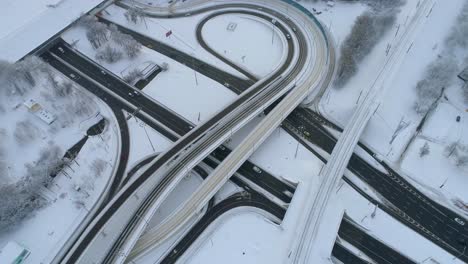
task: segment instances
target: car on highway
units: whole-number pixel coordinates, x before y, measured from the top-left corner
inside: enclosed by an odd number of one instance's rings
[[[289,41],[291,39],[291,35],[290,34],[286,34],[286,37]]]
[[[291,29],[295,32],[297,32],[297,31],[296,27],[294,27]]]
[[[226,83],[225,81],[224,86],[229,88],[230,86],[230,85],[227,81]]]
[[[70,78],[77,80],[79,79],[79,77],[72,73],[68,75],[70,76]]]
[[[465,225],[465,222],[459,218],[457,216],[454,220],[459,224],[463,226]]]
[[[138,96],[141,94],[137,91],[132,91],[134,92],[129,92],[128,95],[133,98]]]
[[[255,166],[253,166],[253,170],[258,173],[262,173],[262,171],[259,167]]]
[[[59,47],[58,50],[62,53],[64,53],[64,49],[61,47]]]

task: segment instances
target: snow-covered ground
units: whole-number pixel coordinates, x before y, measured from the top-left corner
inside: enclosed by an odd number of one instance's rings
[[[444,52],[444,39],[448,36],[463,5],[464,1],[457,0],[435,5],[416,37],[410,50],[402,62],[394,77],[389,81],[392,85],[388,89],[378,110],[371,119],[361,138],[364,142],[402,172],[417,182],[418,186],[430,196],[442,202],[446,202],[455,197],[468,202],[468,196],[464,189],[468,184],[468,177],[464,177],[467,172],[466,168],[457,168],[454,161],[446,157],[445,150],[450,143],[457,142],[463,145],[468,141],[464,132],[468,130],[467,115],[464,109],[468,108],[460,93],[461,81],[455,80],[458,72],[453,72],[453,80],[445,90],[448,101],[443,100],[438,107],[428,118],[421,132],[414,141],[410,141],[422,119],[413,109],[416,98],[416,83],[422,79],[427,66]],[[361,96],[361,91],[375,79],[386,57],[385,50],[388,43],[392,44],[398,25],[403,30],[417,3],[409,0],[402,8],[394,28],[385,36],[360,65],[360,70],[345,86],[339,89],[331,87],[322,98],[320,108],[329,117],[344,126]],[[336,15],[344,6],[351,6],[355,4],[336,3],[336,6],[323,13],[319,18],[331,12]],[[427,142],[430,149],[428,156],[421,158],[419,154],[421,147]],[[346,37],[347,31],[342,35],[334,30],[335,39],[342,39]],[[456,122],[456,116],[461,116],[461,122]],[[403,128],[397,132],[399,126]],[[334,26],[336,20],[332,20]]]
[[[218,53],[235,63],[235,64],[244,68],[249,72],[260,78],[272,72],[280,64],[282,52],[284,48],[278,35],[277,28],[272,26],[272,23],[260,20],[252,16],[235,14],[228,14],[215,17],[206,23],[202,32],[204,38],[208,45]],[[257,48],[262,46],[262,49]]]
[[[119,136],[114,116],[110,109],[97,99],[93,99],[89,93],[81,87],[74,85],[67,96],[61,98],[55,94],[46,72],[33,72],[36,84],[22,95],[0,96],[0,105],[3,109],[0,113],[0,117],[2,137],[1,146],[3,153],[1,164],[6,170],[6,177],[2,176],[3,184],[12,184],[19,181],[32,172],[26,165],[45,169],[40,173],[49,173],[48,162],[61,158],[67,150],[85,136],[88,128],[96,123],[104,116],[107,121],[106,129],[100,135],[90,136],[74,161],[64,168],[52,181],[47,188],[41,187],[38,191],[47,202],[44,206],[10,228],[0,231],[0,249],[9,241],[15,241],[29,250],[31,254],[25,263],[46,263],[51,260],[93,207],[110,181],[118,156]],[[31,98],[58,118],[49,126],[27,109],[23,102]],[[49,68],[56,82],[63,84],[67,82],[65,78]],[[21,123],[28,125],[24,128],[17,125]],[[0,85],[7,87],[6,82]],[[25,87],[24,82],[18,85]],[[36,174],[32,177],[40,177]]]
[[[208,63],[234,75],[244,78],[244,76],[209,53],[200,46],[196,38],[196,27],[198,23],[206,14],[187,16],[189,17],[165,19],[146,18],[144,24],[143,22],[136,24],[127,21],[124,14],[127,10],[111,4],[106,10],[107,12],[103,14],[104,17],[117,24],[127,27],[151,38],[155,39],[171,46],[179,50],[196,57]],[[166,38],[166,34],[170,31],[172,31],[171,35]]]
[[[166,150],[171,146],[173,142],[164,137],[152,128],[137,118],[132,117],[132,118],[128,120],[128,124],[130,137],[130,151],[127,170],[129,170],[137,164],[142,160],[149,156],[162,152]]]
[[[130,59],[126,58],[114,63],[107,63],[103,61],[96,61],[118,76],[123,77],[123,73],[127,72],[148,61],[153,62],[159,65],[166,62],[168,65],[168,70],[157,75],[143,90],[144,93],[177,113],[186,119],[195,124],[199,123],[207,119],[212,115],[234,99],[236,95],[222,85],[194,71],[186,66],[143,46],[142,51],[136,58]],[[74,27],[63,34],[65,40],[72,43],[76,40],[80,41],[76,43],[75,48],[91,59],[95,59],[96,52],[86,38],[84,29],[80,27]]]
[[[0,59],[11,61],[15,61],[21,58],[42,43],[67,26],[86,12],[98,5],[102,0],[73,1],[71,0],[37,0],[33,1],[23,0],[6,0],[1,3],[0,15],[2,23],[0,23],[0,51],[1,49]]]

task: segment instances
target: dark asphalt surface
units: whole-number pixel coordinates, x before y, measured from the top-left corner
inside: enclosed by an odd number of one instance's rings
[[[332,250],[332,256],[333,256],[340,261],[345,264],[370,264],[370,263],[366,261],[355,255],[355,254],[345,247],[338,243],[335,243],[335,244]]]
[[[389,167],[383,162],[378,161],[389,173],[384,173],[369,165],[367,161],[355,154],[353,154],[348,165],[349,170],[372,187],[377,192],[385,198],[389,203],[383,204],[377,201],[373,202],[379,204],[379,208],[381,208],[401,222],[449,252],[455,256],[459,256],[463,261],[468,262],[468,258],[466,254],[460,256],[464,249],[465,245],[463,241],[467,241],[468,231],[466,227],[459,224],[453,219],[457,218],[464,219],[450,210],[432,201]],[[288,117],[287,122],[283,123],[283,127],[287,130],[296,135],[296,139],[301,140],[309,150],[314,151],[307,143],[311,143],[321,148],[330,154],[336,142],[335,137],[323,126],[327,126],[328,121],[323,120],[320,116],[308,109],[296,109],[295,114]],[[369,148],[364,148],[372,157],[372,153]],[[315,152],[315,155],[319,157],[326,163],[325,159]],[[344,181],[349,181],[344,177]]]
[[[267,99],[271,95],[280,90],[281,86],[288,83],[290,78],[293,78],[293,74],[279,82],[282,83],[264,93],[261,92],[267,84],[275,80],[284,69],[288,66],[288,62],[292,57],[292,46],[290,46],[289,55],[287,61],[283,67],[275,74],[270,78],[259,85],[243,93],[237,100],[230,104],[222,111],[190,133],[186,137],[179,141],[168,151],[160,156],[157,161],[150,166],[150,168],[128,186],[122,194],[117,196],[113,206],[109,207],[103,213],[97,220],[96,224],[92,227],[74,251],[69,256],[69,262],[75,262],[83,251],[92,240],[94,236],[101,228],[125,200],[142,184],[160,167],[171,159],[177,158],[176,154],[213,127],[216,123],[228,114],[235,110],[239,106],[255,96],[261,98]],[[144,202],[142,207],[139,208],[137,214],[142,212],[152,201],[165,187],[171,181],[171,177],[165,177],[161,183]],[[102,79],[102,76],[95,76],[97,72],[82,67],[79,69],[96,80]],[[67,58],[73,61],[78,58],[71,58],[68,54],[62,57],[63,54],[56,47],[50,50],[63,58]],[[130,228],[127,228],[122,234],[123,238],[118,241],[119,245],[129,233]],[[134,223],[138,222],[138,218],[132,218],[128,227],[132,227]],[[230,127],[221,127],[219,131],[228,130]],[[47,54],[42,56],[46,60],[53,60],[46,57],[51,54]],[[296,72],[300,70],[301,65],[300,62],[296,68]],[[246,115],[249,113],[245,112],[240,115]],[[112,86],[109,82],[106,86]],[[238,116],[238,119],[242,119],[242,116]],[[287,31],[283,27],[283,32]],[[187,160],[192,157],[186,157]],[[112,253],[107,256],[113,256]],[[258,100],[259,104],[262,101]],[[115,246],[112,251],[116,248]]]
[[[139,222],[139,217],[165,189],[172,181],[173,176],[188,162],[196,155],[211,145],[221,135],[230,131],[230,127],[238,121],[242,120],[258,107],[265,104],[270,98],[281,91],[285,91],[283,88],[299,73],[303,65],[305,57],[299,57],[299,61],[294,68],[293,73],[281,79],[278,84],[267,89],[267,84],[271,83],[279,78],[281,74],[289,65],[294,53],[294,46],[289,45],[288,55],[285,64],[274,74],[270,78],[244,92],[233,102],[228,105],[221,111],[214,115],[211,119],[200,125],[180,140],[176,142],[172,148],[163,154],[152,164],[148,170],[140,175],[136,180],[129,183],[121,194],[116,197],[113,204],[96,220],[96,224],[91,228],[76,250],[73,251],[70,260],[73,261],[77,260],[81,254],[99,231],[112,216],[113,214],[126,200],[135,191],[160,167],[178,158],[178,153],[199,140],[208,131],[212,130],[216,124],[230,113],[234,112],[238,107],[255,98],[256,100],[251,102],[250,108],[238,114],[226,124],[220,127],[216,127],[216,133],[211,135],[200,144],[193,145],[187,155],[182,156],[167,175],[143,202],[128,223],[116,242],[106,256],[103,262],[108,263],[112,262],[118,250],[132,231],[134,226]],[[302,35],[298,39],[302,52],[307,52],[304,50],[305,40],[301,39]],[[239,13],[245,13],[255,15],[261,18],[267,17],[248,11],[239,11]],[[204,11],[219,9],[219,7],[209,7]],[[280,24],[276,25],[284,32],[288,32]],[[237,6],[228,4],[224,6]],[[246,5],[238,5],[244,7]]]
[[[159,263],[174,263],[177,261],[212,222],[225,213],[232,209],[242,207],[254,207],[265,211],[279,219],[282,220],[286,212],[285,209],[275,204],[257,192],[253,192],[249,193],[238,193],[225,199],[207,211],[205,214],[190,230],[172,249]]]
[[[344,240],[351,244],[369,257],[377,263],[386,264],[415,264],[415,262],[386,245],[381,242],[368,234],[354,223],[350,219],[345,216],[342,221],[338,233],[339,237]]]
[[[147,99],[143,95],[136,98],[128,96],[134,90],[127,85],[123,84],[122,81],[104,69],[91,63],[77,54],[75,51],[66,45],[57,44],[56,52],[54,54],[63,58],[61,55],[68,54],[65,60],[74,67],[80,62],[80,68],[93,69],[91,70],[102,78],[91,77],[102,85],[108,84],[112,84],[107,87],[130,102],[135,102],[136,105],[145,104],[141,111],[146,111],[146,109],[154,109],[149,114],[155,119],[166,125],[170,129],[177,132],[178,136],[173,136],[167,129],[148,120],[144,122],[155,129],[163,135],[170,135],[169,139],[173,141],[177,140],[179,136],[183,136],[191,130],[192,124],[172,112],[165,109],[164,106],[158,105],[157,102]],[[250,180],[267,191],[275,195],[286,203],[290,202],[294,191],[293,187],[281,181],[258,166],[247,160],[238,171],[238,173]],[[81,76],[76,81],[83,85],[88,89],[106,98],[113,98],[109,102],[114,105],[117,105],[125,109],[127,106],[116,99],[110,94],[105,95],[105,90],[96,85],[89,82],[81,73],[74,71],[64,71],[67,67],[52,58],[45,53],[43,57],[58,69],[68,75],[72,73],[76,76]],[[209,159],[210,165],[215,160],[222,161],[232,151],[222,145],[211,154],[215,159]],[[66,52],[63,54],[57,50],[59,46]],[[254,167],[259,168],[260,172],[254,170]],[[166,110],[159,113],[160,109]],[[75,60],[76,56],[80,58]],[[102,71],[106,72],[104,75]]]
[[[212,79],[224,85],[228,83],[231,90],[233,89],[237,91],[243,91],[254,84],[256,82],[249,80],[240,78],[217,68],[194,57],[186,53],[176,49],[164,43],[146,36],[137,32],[109,21],[99,16],[99,21],[108,24],[113,24],[122,32],[131,36],[143,45],[168,57],[206,76],[212,76]]]
[[[338,129],[340,128],[330,122],[325,119],[321,120],[321,122],[333,128]],[[300,109],[296,111],[294,111],[291,115],[292,119],[293,118],[298,115],[302,115],[303,114]],[[199,41],[203,46],[204,40],[203,42],[203,38],[200,37],[200,31],[197,31],[198,42]],[[219,58],[223,60],[225,58],[222,56],[217,54],[212,50],[211,49],[211,53]],[[234,93],[240,94],[240,93],[245,90],[239,89],[231,89]],[[212,78],[216,77],[209,73],[205,73],[208,77]],[[374,243],[376,242],[370,239],[368,240],[363,241],[369,243]],[[308,115],[308,118],[312,118],[311,117],[316,119],[316,117],[312,115]],[[125,33],[133,34],[133,31],[128,31]],[[268,190],[268,186],[261,186],[265,189]],[[387,258],[392,258],[392,255],[386,255]],[[206,43],[205,44],[205,45],[209,51],[210,49]],[[273,190],[278,190],[278,188],[269,188]],[[255,80],[254,77],[250,76],[251,80]],[[274,196],[280,197],[282,196],[277,194]],[[361,235],[361,241],[365,236]],[[269,109],[272,109],[273,106],[270,106]],[[385,245],[381,247],[386,249]],[[212,17],[216,15],[215,13]],[[296,126],[296,128],[298,127],[300,126]],[[208,161],[208,165],[210,165],[209,163]],[[286,199],[282,199],[283,201]]]

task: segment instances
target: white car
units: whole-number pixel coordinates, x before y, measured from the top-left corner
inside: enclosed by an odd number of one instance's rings
[[[262,171],[259,167],[255,166],[253,166],[253,170],[258,173],[262,173]]]
[[[465,222],[462,220],[458,218],[453,219],[459,224],[463,226],[465,225]]]

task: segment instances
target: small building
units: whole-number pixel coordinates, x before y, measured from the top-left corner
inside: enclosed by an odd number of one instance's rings
[[[463,71],[459,73],[458,77],[464,81],[467,82],[468,80],[468,65]]]
[[[45,109],[38,103],[33,99],[30,99],[26,101],[22,104],[28,109],[28,111],[32,113],[44,122],[49,125],[55,121],[56,120],[56,116]]]
[[[9,241],[0,251],[0,263],[5,264],[20,264],[24,262],[30,254],[30,251],[16,243],[17,242]]]

